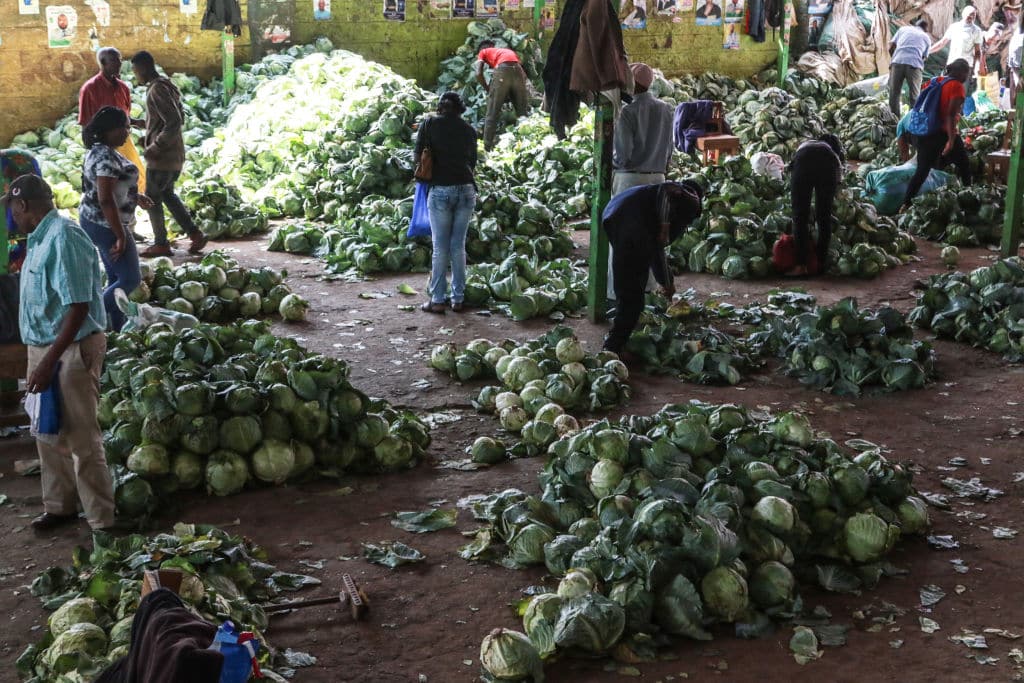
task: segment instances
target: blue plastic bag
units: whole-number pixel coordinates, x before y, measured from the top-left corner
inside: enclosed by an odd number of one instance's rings
[[[47,389],[41,392],[39,396],[40,405],[39,412],[39,423],[38,430],[39,434],[55,436],[59,435],[61,426],[61,397],[59,381],[59,374],[62,362],[58,361],[55,366],[52,379]]]
[[[260,646],[259,641],[251,639],[252,633],[238,633],[232,621],[226,621],[219,627],[214,640],[209,649],[220,651],[225,658],[221,672],[220,683],[246,683],[254,672],[257,678],[262,678],[255,660]],[[239,642],[241,635],[246,637],[243,642]]]
[[[429,186],[425,183],[421,182],[417,182],[415,191],[412,215],[410,226],[407,233],[407,237],[411,238],[424,237],[431,237],[428,204]]]
[[[910,179],[916,171],[916,160],[911,160],[901,165],[891,166],[866,173],[864,190],[867,197],[882,215],[895,215],[902,205]],[[950,176],[942,171],[932,169],[919,191],[919,195],[939,190],[949,182]]]

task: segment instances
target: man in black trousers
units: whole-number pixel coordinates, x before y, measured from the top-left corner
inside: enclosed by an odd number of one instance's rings
[[[665,248],[673,241],[679,238],[687,226],[701,215],[703,191],[695,182],[683,181],[640,186],[629,189],[613,197],[603,212],[603,226],[613,250],[612,266],[617,304],[617,310],[611,330],[605,340],[603,348],[618,353],[622,352],[643,311],[648,273],[653,272],[664,296],[671,297],[675,292],[672,274],[667,262]]]

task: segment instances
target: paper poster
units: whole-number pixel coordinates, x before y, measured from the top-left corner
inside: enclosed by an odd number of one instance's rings
[[[826,16],[832,11],[832,0],[809,0],[808,5],[808,14],[812,16]]]
[[[631,0],[631,3],[623,3],[621,25],[623,29],[627,29],[636,30],[645,29],[647,25],[647,0]]]
[[[702,4],[699,4],[696,9],[696,24],[699,26],[718,26],[722,24],[722,19],[721,0],[703,0]]]
[[[825,22],[825,18],[820,16],[809,16],[808,33],[807,44],[808,42],[808,48],[816,48],[820,39],[823,26]]]
[[[735,21],[725,23],[723,28],[724,36],[723,49],[730,50],[740,50],[740,44],[739,23]]]
[[[545,0],[541,15],[541,29],[554,29],[556,22],[556,9],[555,0]]]
[[[475,10],[477,18],[497,18],[499,15],[499,5],[498,0],[477,0]]]
[[[331,20],[331,0],[313,0],[313,19],[319,21]]]
[[[655,10],[658,15],[667,16],[673,16],[681,11],[680,4],[680,0],[655,0]]]
[[[535,0],[522,0],[522,7],[528,9],[533,9],[535,6]]]
[[[383,9],[383,15],[386,21],[405,21],[406,15],[405,0],[384,0]]]
[[[110,23],[110,8],[109,3],[105,0],[86,0],[86,5],[90,6],[96,19],[97,25],[104,27],[109,27]]]
[[[180,13],[184,15],[193,15],[198,13],[198,7],[197,7],[199,0],[179,0],[179,5]]]
[[[505,0],[504,7],[506,11],[516,11],[520,9],[521,5],[520,0]]]
[[[455,18],[474,18],[474,13],[475,4],[474,0],[452,0],[452,16]]]
[[[40,7],[39,0],[18,0],[19,10],[19,14],[24,15],[38,15],[40,12]]]
[[[723,0],[724,4],[725,21],[728,23],[731,22],[739,22],[742,20],[745,13],[745,0]]]
[[[448,19],[451,16],[452,6],[452,0],[431,0],[431,6],[432,10],[441,14]]]
[[[677,0],[678,13],[690,12],[694,10],[695,6],[695,0]]]
[[[48,47],[53,48],[62,48],[70,46],[74,39],[77,26],[77,14],[74,8],[67,6],[48,6],[46,10],[46,16]]]

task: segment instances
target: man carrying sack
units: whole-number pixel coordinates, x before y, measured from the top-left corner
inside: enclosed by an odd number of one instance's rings
[[[24,174],[13,181],[2,199],[10,208],[20,230],[28,235],[27,254],[21,276],[19,327],[23,342],[28,348],[28,374],[26,385],[28,393],[43,393],[55,379],[59,382],[59,428],[53,438],[38,438],[44,512],[32,521],[33,528],[42,533],[76,521],[79,498],[90,526],[95,530],[113,528],[115,507],[111,476],[106,463],[101,431],[96,416],[100,390],[99,382],[106,349],[106,315],[102,298],[99,258],[92,241],[78,225],[60,215],[54,207],[52,191],[41,177]]]

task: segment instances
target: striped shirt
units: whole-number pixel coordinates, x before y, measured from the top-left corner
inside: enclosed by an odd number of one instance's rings
[[[105,330],[107,319],[102,299],[99,257],[91,240],[77,224],[52,210],[28,237],[26,258],[20,275],[20,297],[19,326],[23,343],[32,346],[47,346],[54,342],[71,305],[78,303],[89,303],[88,315],[75,336],[75,342],[95,332]]]

